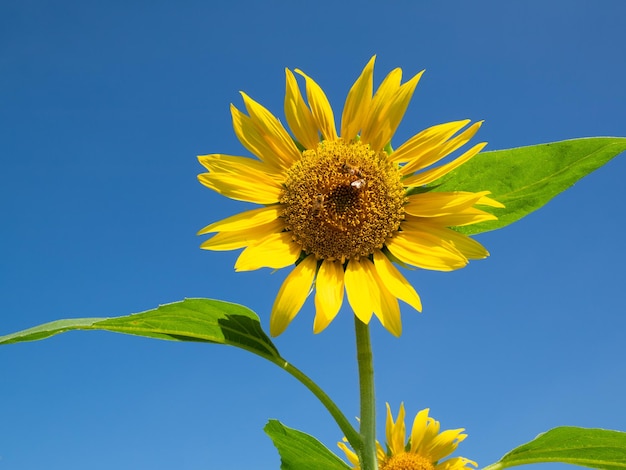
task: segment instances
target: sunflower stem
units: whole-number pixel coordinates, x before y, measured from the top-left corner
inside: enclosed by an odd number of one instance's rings
[[[355,316],[355,330],[359,378],[360,398],[360,433],[362,441],[362,445],[359,449],[360,466],[362,470],[378,470],[376,454],[376,432],[373,357],[370,338],[369,326],[361,321]]]
[[[299,381],[312,392],[315,397],[322,403],[330,414],[334,419],[350,444],[353,448],[357,448],[361,446],[361,437],[356,430],[334,402],[330,398],[314,381],[301,371],[290,363],[281,358],[266,358],[270,360],[290,374]]]

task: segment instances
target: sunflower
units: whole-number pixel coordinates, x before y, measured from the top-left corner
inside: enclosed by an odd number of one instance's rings
[[[326,96],[318,84],[299,70],[294,70],[305,80],[306,102],[293,72],[286,68],[285,115],[291,134],[271,112],[242,92],[246,113],[231,105],[233,126],[238,139],[256,158],[216,154],[199,156],[199,161],[208,171],[197,176],[202,184],[229,198],[258,204],[263,206],[208,225],[197,234],[216,233],[200,246],[209,250],[231,250],[244,248],[234,265],[237,271],[255,270],[264,267],[279,269],[295,265],[280,288],[271,311],[270,334],[280,335],[297,314],[311,291],[315,290],[315,334],[326,328],[341,308],[345,290],[349,304],[357,317],[366,325],[375,314],[384,327],[396,336],[401,334],[399,299],[421,312],[421,302],[417,293],[393,263],[446,272],[461,268],[471,259],[485,258],[489,254],[481,244],[450,228],[496,218],[475,205],[502,207],[484,192],[435,192],[426,186],[470,159],[484,147],[485,143],[475,145],[450,162],[426,169],[469,142],[482,123],[465,120],[436,125],[420,132],[395,150],[391,149],[391,140],[405,112],[422,72],[402,84],[402,69],[392,70],[373,93],[374,56],[349,91],[342,114],[340,134],[336,130],[333,111]]]
[[[459,443],[468,436],[462,433],[465,429],[447,430],[439,433],[440,426],[439,422],[428,416],[429,409],[424,409],[416,415],[409,440],[406,440],[405,417],[405,411],[402,403],[395,423],[388,403],[387,405],[386,436],[386,450],[377,442],[377,457],[379,470],[466,470],[472,466],[477,466],[477,462],[461,457],[456,457],[442,461],[441,459],[448,456],[455,451]],[[355,470],[360,470],[358,456],[341,441],[338,446],[345,452],[347,458],[353,465]]]

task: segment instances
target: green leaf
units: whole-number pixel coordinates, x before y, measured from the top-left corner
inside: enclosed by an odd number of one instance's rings
[[[571,140],[481,153],[434,183],[437,191],[491,191],[491,197],[505,205],[505,209],[486,207],[482,207],[497,216],[499,220],[486,222],[457,228],[461,233],[474,234],[501,228],[514,222],[543,206],[556,195],[570,187],[577,181],[606,163],[614,157],[626,150],[626,138],[606,137],[596,137]]]
[[[508,453],[496,463],[488,466],[484,470],[498,470],[519,465],[553,462],[557,462],[583,466],[597,469],[616,470],[626,470],[626,433],[612,430],[579,428],[575,427],[558,427],[538,436],[532,441],[517,448]]]
[[[314,437],[300,431],[285,426],[277,420],[270,420],[266,425],[264,430],[271,438],[281,457],[281,470],[350,470],[349,466]]]
[[[126,316],[111,318],[85,318],[60,320],[40,325],[26,330],[0,337],[0,345],[28,341],[40,340],[63,332],[75,330],[101,330],[166,340],[208,342],[235,346],[265,357],[280,358],[276,348],[261,328],[258,316],[251,310],[241,305],[215,300],[197,298],[162,305],[155,309]]]

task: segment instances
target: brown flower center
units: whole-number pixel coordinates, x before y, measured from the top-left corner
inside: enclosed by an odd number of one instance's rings
[[[427,459],[415,453],[404,452],[392,456],[380,463],[380,470],[434,470],[434,465]]]
[[[320,259],[337,259],[343,262],[347,259],[370,255],[377,249],[382,248],[387,238],[396,231],[404,217],[405,192],[397,166],[389,162],[385,151],[373,152],[368,145],[358,142],[346,143],[339,141],[322,141],[316,149],[304,151],[301,158],[288,171],[280,201],[284,206],[283,216],[288,230],[292,232],[294,241],[299,244],[306,253],[313,253]]]

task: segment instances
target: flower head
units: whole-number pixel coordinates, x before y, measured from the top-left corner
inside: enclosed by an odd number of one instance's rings
[[[402,70],[396,69],[389,73],[374,94],[372,57],[348,93],[341,120],[341,133],[337,133],[333,111],[322,89],[308,76],[296,69],[305,80],[306,102],[292,71],[286,70],[285,117],[291,133],[265,108],[242,92],[247,114],[231,106],[234,130],[240,141],[256,158],[214,154],[200,156],[199,161],[209,171],[198,176],[202,184],[230,198],[255,203],[263,206],[208,225],[199,234],[217,233],[200,246],[210,250],[230,250],[244,248],[234,265],[237,271],[295,266],[278,292],[270,318],[270,334],[281,334],[301,308],[310,292],[315,289],[315,333],[320,332],[335,318],[343,302],[344,290],[355,315],[368,324],[373,313],[389,331],[396,335],[402,334],[398,298],[421,312],[421,301],[415,290],[395,267],[393,262],[427,269],[447,271],[464,267],[470,259],[484,258],[489,254],[479,243],[450,228],[495,219],[493,215],[478,209],[476,205],[501,206],[484,192],[435,192],[426,186],[476,155],[486,144],[477,144],[450,162],[427,169],[467,143],[480,127],[480,122],[468,126],[469,120],[440,124],[420,132],[395,150],[391,149],[391,140],[404,114],[421,74],[401,84]]]
[[[465,429],[447,430],[439,433],[440,426],[439,422],[428,416],[429,409],[424,409],[416,415],[408,442],[406,436],[404,407],[401,403],[397,418],[394,422],[389,405],[387,403],[386,437],[386,450],[377,442],[377,455],[379,470],[467,470],[473,466],[477,466],[476,462],[462,457],[456,457],[440,461],[455,451],[459,443],[468,436],[462,433]],[[357,455],[342,442],[338,446],[345,452],[347,458],[353,465],[355,470],[360,470],[359,460]]]

